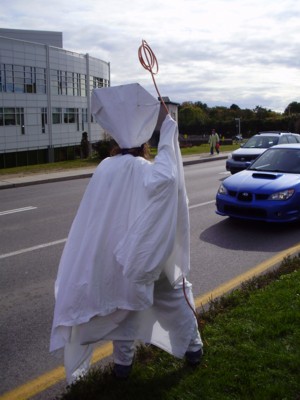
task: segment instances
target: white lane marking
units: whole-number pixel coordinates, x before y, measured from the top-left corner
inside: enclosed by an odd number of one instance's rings
[[[203,202],[205,203],[200,203],[195,205],[189,206],[189,209],[191,209],[199,207],[206,205],[211,204],[215,202],[215,200],[210,200],[212,201]]]
[[[67,238],[43,244],[42,244],[28,248],[23,249],[9,253],[4,254],[0,255],[0,259],[3,259],[14,256],[44,248],[60,244],[66,242]],[[189,207],[189,209],[191,209],[203,206],[209,204],[216,202],[213,200],[211,201],[210,201],[194,205]]]
[[[27,211],[37,209],[37,207],[29,206],[27,207],[26,207],[15,209],[4,211],[0,212],[0,216],[5,215],[11,214],[19,212]]]
[[[4,254],[0,255],[0,259],[2,259],[18,255],[28,252],[34,251],[40,249],[41,249],[66,242],[67,238],[63,239],[47,243],[42,244],[28,248],[23,249],[9,253]]]

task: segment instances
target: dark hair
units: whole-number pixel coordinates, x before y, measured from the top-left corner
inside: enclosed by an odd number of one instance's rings
[[[110,153],[111,156],[114,156],[119,154],[126,155],[124,154],[129,154],[135,157],[137,157],[139,156],[144,158],[148,160],[150,159],[150,147],[148,143],[146,143],[138,147],[126,149],[121,149],[118,145],[114,146]]]

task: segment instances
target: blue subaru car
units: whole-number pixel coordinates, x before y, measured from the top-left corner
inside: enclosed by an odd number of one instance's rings
[[[220,215],[247,220],[253,220],[271,222],[288,222],[300,219],[300,144],[284,144],[274,146],[268,149],[251,164],[248,168],[225,179],[219,188],[216,197],[216,213]]]

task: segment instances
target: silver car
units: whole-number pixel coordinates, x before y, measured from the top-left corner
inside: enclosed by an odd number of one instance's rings
[[[269,132],[261,132],[257,134],[252,137],[238,149],[231,153],[226,161],[226,170],[231,172],[231,174],[236,173],[245,169],[261,154],[268,148],[278,144],[300,143],[300,135],[296,133],[271,131]]]

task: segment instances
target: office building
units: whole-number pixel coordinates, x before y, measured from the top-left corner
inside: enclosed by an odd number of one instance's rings
[[[83,132],[87,132],[90,144],[105,138],[105,133],[91,117],[90,108],[90,93],[93,88],[110,86],[110,63],[93,57],[88,54],[80,54],[63,48],[63,37],[61,32],[0,29],[0,168],[10,167],[65,160],[80,157],[80,144]]]

